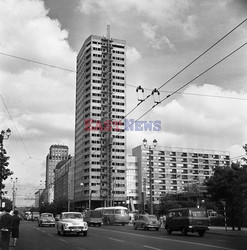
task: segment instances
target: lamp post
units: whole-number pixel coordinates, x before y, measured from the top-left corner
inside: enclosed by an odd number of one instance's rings
[[[144,138],[143,143],[144,147],[147,148],[148,148],[149,152],[148,151],[149,157],[149,177],[150,193],[150,213],[152,216],[153,212],[153,204],[152,187],[152,175],[151,158],[151,154],[152,154],[151,150],[152,150],[151,146],[147,146],[147,140],[145,139]],[[157,141],[155,138],[153,141],[153,146],[155,147],[153,147],[154,149],[157,145]]]
[[[3,141],[4,139],[8,139],[9,138],[11,134],[11,130],[8,128],[6,131],[2,130],[0,136],[0,146],[1,154],[0,158],[1,156],[0,162],[1,160],[0,165],[0,205],[2,208],[2,178],[4,163],[4,157],[5,151],[3,147]]]
[[[13,201],[12,204],[12,208],[13,212],[15,209],[16,201],[17,189],[16,184],[18,180],[17,176],[14,181],[12,177],[11,180],[12,183],[13,181],[12,185],[13,183],[12,190]]]
[[[82,188],[82,197],[81,210],[83,207],[82,208],[83,203],[84,191],[84,183],[82,182],[81,181],[80,185]]]

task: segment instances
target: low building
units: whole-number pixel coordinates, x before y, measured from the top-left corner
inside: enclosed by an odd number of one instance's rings
[[[159,204],[160,198],[166,194],[171,193],[178,193],[185,192],[188,185],[201,183],[212,175],[216,166],[224,167],[226,166],[230,166],[230,154],[228,151],[208,150],[188,148],[162,147],[158,146],[154,148],[152,147],[145,147],[141,145],[136,147],[132,150],[132,154],[137,157],[138,165],[138,191],[139,203],[145,203],[150,196],[150,181],[151,183],[151,188],[153,199],[152,198],[154,204]]]

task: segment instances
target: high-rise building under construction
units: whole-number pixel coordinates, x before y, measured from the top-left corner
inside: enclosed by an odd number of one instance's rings
[[[112,38],[108,27],[107,37],[92,35],[86,39],[77,57],[76,96],[75,139],[75,206],[82,209],[99,207],[100,206],[123,205],[126,201],[126,191],[125,140],[124,122],[125,110],[125,55],[126,41]]]

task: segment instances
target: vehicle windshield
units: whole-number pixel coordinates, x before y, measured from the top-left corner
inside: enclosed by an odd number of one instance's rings
[[[83,219],[82,214],[78,213],[67,213],[69,214],[65,214],[62,216],[66,219],[82,219],[82,217]]]
[[[193,217],[206,217],[207,215],[206,216],[206,211],[202,210],[193,210],[192,212],[191,210],[192,216]]]
[[[51,214],[42,214],[42,217],[48,217],[52,218],[54,216]]]
[[[157,220],[156,216],[152,215],[149,215],[143,218],[146,220],[149,221],[156,221]]]
[[[146,216],[150,219],[156,219],[156,216],[152,215],[151,215]]]
[[[116,209],[115,212],[115,214],[119,214],[124,215],[128,214],[128,210],[122,209]]]

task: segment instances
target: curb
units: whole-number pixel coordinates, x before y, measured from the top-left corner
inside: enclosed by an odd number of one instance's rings
[[[237,234],[234,234],[230,232],[229,233],[227,232],[219,232],[211,230],[209,230],[205,233],[216,234],[228,236],[244,237],[247,237],[247,233],[246,235]]]

